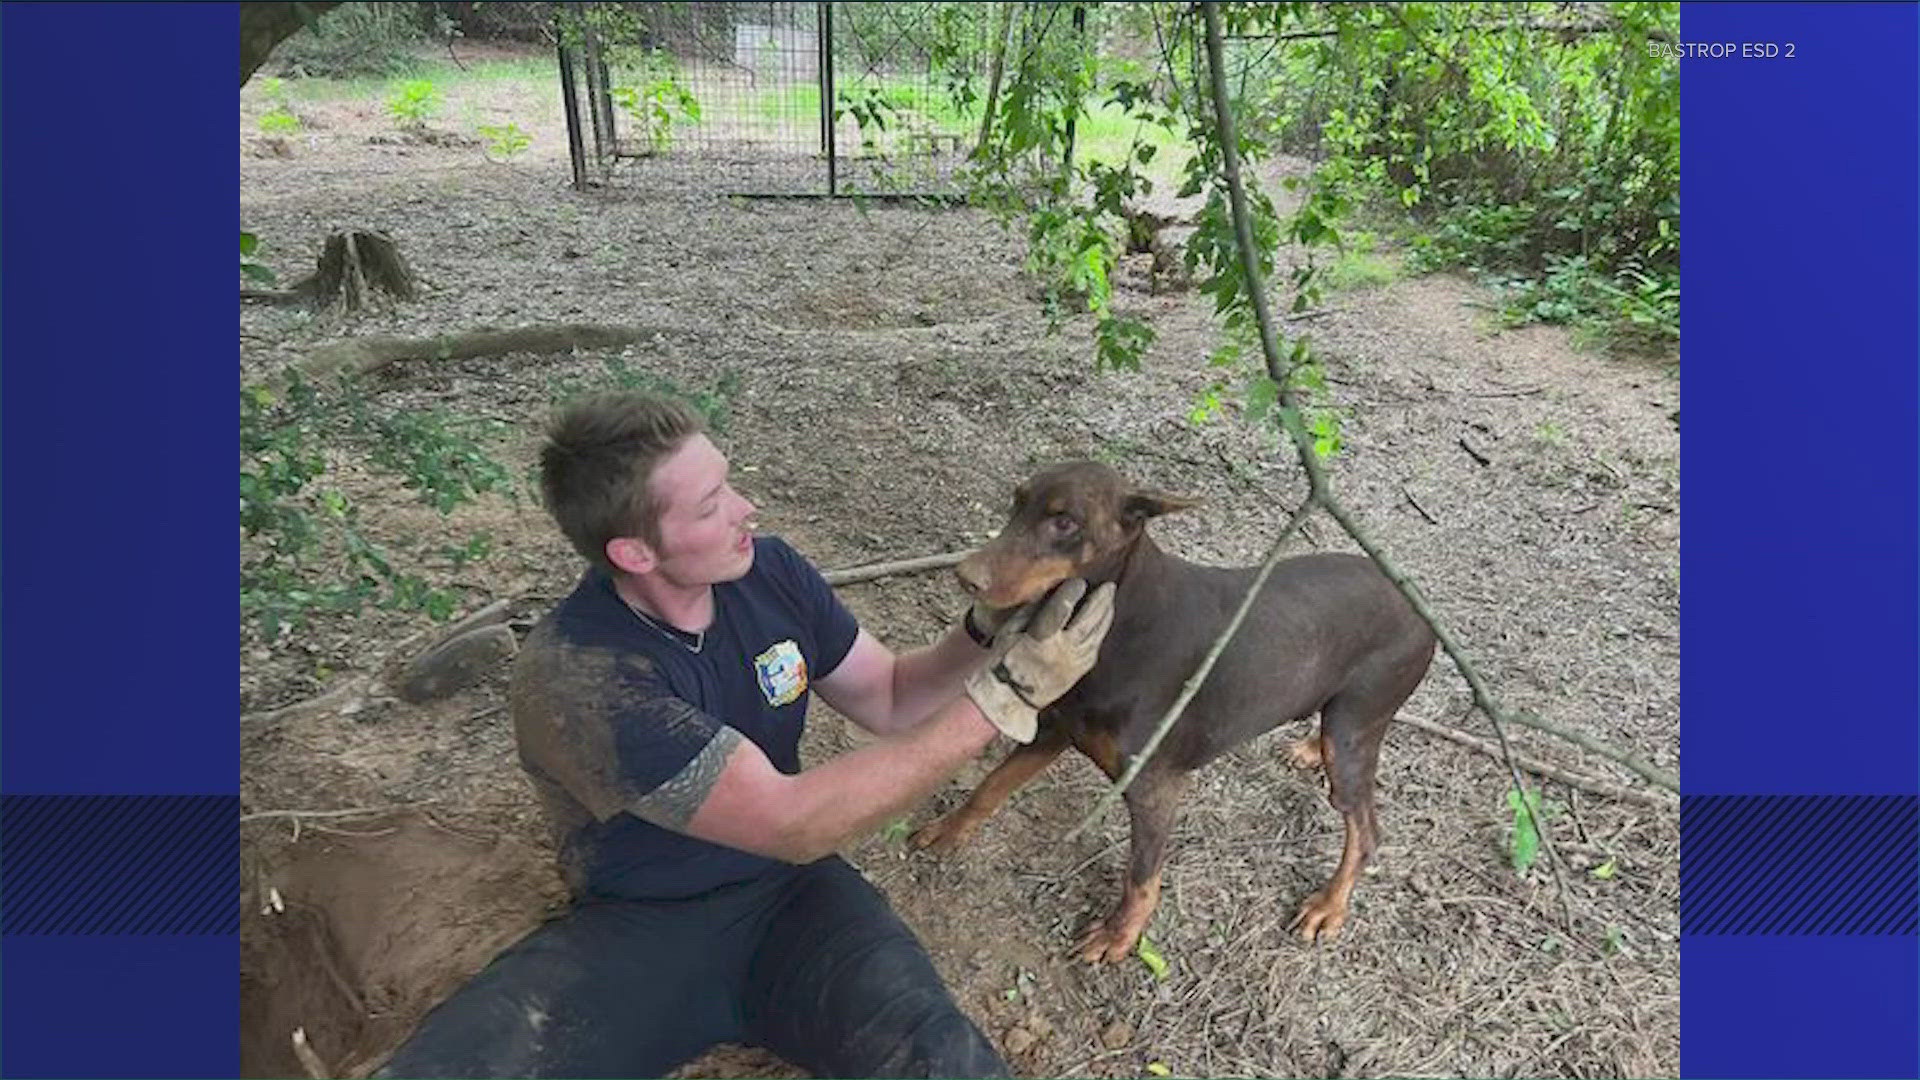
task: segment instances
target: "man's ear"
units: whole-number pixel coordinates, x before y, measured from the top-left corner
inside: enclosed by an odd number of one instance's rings
[[[625,573],[637,575],[648,573],[658,565],[658,559],[651,546],[644,541],[634,537],[618,537],[607,541],[604,549],[609,562]]]
[[[1137,488],[1123,498],[1121,508],[1121,519],[1128,528],[1140,526],[1150,519],[1171,512],[1190,508],[1199,505],[1200,500]]]

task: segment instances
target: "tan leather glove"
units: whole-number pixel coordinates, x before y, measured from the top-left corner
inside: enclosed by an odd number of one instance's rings
[[[992,649],[1000,630],[1014,621],[1017,616],[1031,613],[1033,604],[1009,608],[993,608],[976,601],[963,616],[962,625],[971,640],[981,648]]]
[[[1112,622],[1114,584],[1103,584],[1080,604],[1087,591],[1085,582],[1076,578],[1063,582],[1025,623],[1010,622],[996,641],[996,658],[967,680],[966,693],[989,721],[1007,736],[1023,743],[1031,742],[1037,731],[1037,712],[1059,698],[1095,665],[1100,645]]]

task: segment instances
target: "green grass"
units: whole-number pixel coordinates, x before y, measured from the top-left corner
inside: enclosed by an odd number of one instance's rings
[[[391,77],[370,76],[347,79],[312,78],[283,80],[282,88],[288,101],[333,102],[347,100],[384,99],[396,84],[407,79],[431,80],[440,90],[457,92],[464,88],[503,82],[557,82],[557,66],[552,57],[529,57],[470,62],[463,68],[444,58],[420,56],[403,76]]]
[[[749,109],[753,116],[772,123],[818,121],[820,113],[820,93],[817,85],[807,85],[784,90],[761,90],[751,93]]]
[[[1376,288],[1393,282],[1401,276],[1400,267],[1395,260],[1376,251],[1371,243],[1361,243],[1341,252],[1325,273],[1325,281],[1328,287],[1335,291]]]
[[[1185,139],[1156,125],[1145,123],[1129,116],[1121,105],[1090,99],[1087,114],[1077,125],[1075,135],[1075,157],[1083,161],[1119,165],[1132,153],[1136,142],[1154,146],[1155,153],[1150,163],[1138,169],[1152,180],[1157,191],[1177,190],[1185,165],[1194,152]]]

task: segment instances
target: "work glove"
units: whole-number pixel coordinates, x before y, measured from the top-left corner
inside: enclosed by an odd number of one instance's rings
[[[1004,608],[994,608],[976,600],[963,616],[962,625],[969,638],[981,648],[992,649],[1001,630],[1015,620],[1016,616],[1031,615],[1033,604]]]
[[[968,679],[965,691],[985,717],[1005,735],[1022,743],[1031,742],[1037,731],[1037,712],[1059,698],[1095,665],[1100,646],[1112,622],[1114,584],[1102,584],[1080,604],[1087,591],[1085,581],[1075,578],[1060,584],[1030,617],[1003,626],[988,664]]]

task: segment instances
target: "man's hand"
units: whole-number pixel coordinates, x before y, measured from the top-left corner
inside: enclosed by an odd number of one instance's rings
[[[995,643],[998,658],[967,680],[967,693],[984,716],[1006,735],[1025,744],[1036,734],[1038,711],[1059,698],[1095,665],[1100,645],[1112,623],[1114,584],[1103,584],[1076,609],[1087,585],[1078,578],[1063,582],[1023,626],[1011,624]]]

